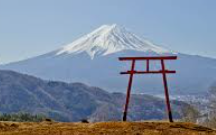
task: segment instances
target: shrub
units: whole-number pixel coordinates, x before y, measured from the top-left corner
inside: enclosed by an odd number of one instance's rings
[[[48,118],[45,118],[47,117],[41,114],[37,114],[35,115],[28,113],[18,112],[20,113],[13,113],[9,114],[5,113],[4,114],[0,114],[0,121],[8,121],[23,122],[40,122]]]

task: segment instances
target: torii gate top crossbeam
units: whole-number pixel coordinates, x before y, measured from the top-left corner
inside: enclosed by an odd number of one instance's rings
[[[120,57],[119,60],[122,61],[132,61],[132,64],[133,62],[135,67],[135,61],[142,61],[140,60],[146,61],[146,71],[139,71],[133,70],[135,69],[128,71],[119,73],[122,74],[154,74],[169,73],[176,73],[176,71],[172,70],[163,69],[158,71],[150,71],[150,64],[149,64],[150,62],[148,61],[153,60],[158,60],[164,63],[165,60],[176,60],[177,58],[177,56],[163,56],[159,57]]]
[[[177,56],[159,56],[161,57],[156,56],[154,57],[120,57],[119,59],[120,61],[135,60],[176,60],[177,58]]]

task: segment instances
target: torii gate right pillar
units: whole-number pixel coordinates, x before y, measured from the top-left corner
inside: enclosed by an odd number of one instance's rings
[[[163,78],[164,88],[165,94],[165,98],[167,107],[167,111],[168,117],[170,122],[173,122],[173,118],[172,115],[170,102],[169,95],[168,86],[167,79],[165,71],[165,65],[164,60],[161,60],[162,69],[163,73],[162,72]]]

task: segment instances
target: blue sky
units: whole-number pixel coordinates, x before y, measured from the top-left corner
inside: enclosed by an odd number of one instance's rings
[[[64,45],[104,24],[110,24],[115,23],[126,27],[138,35],[149,39],[155,43],[179,52],[193,54],[202,55],[216,58],[216,0],[0,0],[0,63],[5,63],[19,60],[42,54],[56,49]]]

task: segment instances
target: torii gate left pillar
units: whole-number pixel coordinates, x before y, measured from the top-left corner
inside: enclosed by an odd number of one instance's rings
[[[126,101],[123,114],[123,121],[126,121],[127,119],[127,115],[130,98],[131,88],[132,88],[133,78],[134,74],[162,74],[163,78],[163,82],[164,86],[165,95],[167,110],[167,114],[170,122],[173,122],[173,118],[172,115],[170,102],[169,98],[169,94],[167,80],[166,74],[169,73],[176,73],[176,71],[166,70],[165,64],[165,60],[176,60],[177,58],[177,56],[163,56],[159,57],[122,57],[118,59],[121,61],[131,61],[131,70],[126,72],[121,72],[121,74],[128,74],[130,75],[127,90]],[[157,71],[150,71],[150,64],[149,66],[150,60],[157,60],[161,62],[161,70]],[[146,71],[136,71],[135,68],[135,64],[137,60],[142,60],[146,61]]]

